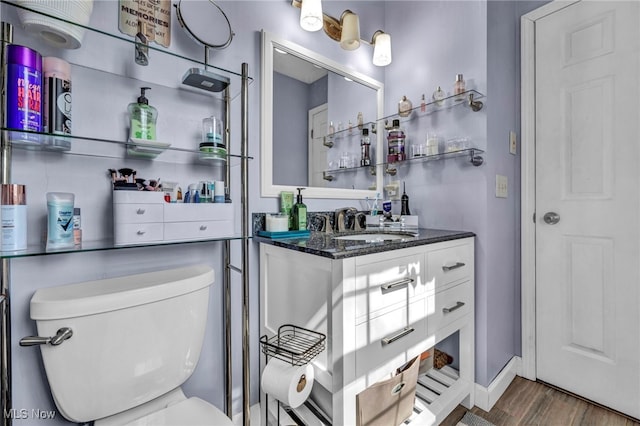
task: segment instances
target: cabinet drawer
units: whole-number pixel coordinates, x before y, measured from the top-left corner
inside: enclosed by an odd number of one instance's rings
[[[114,223],[118,224],[131,223],[129,224],[142,223],[163,222],[163,204],[113,204]]]
[[[160,241],[163,239],[163,223],[141,223],[139,224],[119,224],[115,227],[114,231],[115,245],[121,245]]]
[[[373,263],[356,266],[356,324],[367,321],[384,313],[408,304],[410,299],[417,294],[422,286],[419,282],[422,256],[417,254],[399,258],[395,258]]]
[[[356,326],[356,349],[355,359],[356,369],[356,377],[370,373],[379,366],[393,360],[412,348],[422,346],[427,336],[427,320],[425,316],[425,299],[423,298],[412,303]]]
[[[473,272],[472,268],[473,264],[473,255],[470,244],[463,244],[431,251],[427,253],[427,281],[430,287],[429,290],[438,290],[452,283],[468,279],[470,278]]]
[[[429,335],[433,334],[440,329],[446,326],[452,322],[464,316],[472,311],[473,297],[472,281],[467,281],[463,283],[434,294],[427,297],[427,311],[431,313],[428,318],[428,323]]]
[[[233,204],[229,203],[172,203],[164,205],[164,222],[180,222],[203,221],[227,221],[233,219]]]
[[[233,234],[233,223],[225,221],[200,221],[198,222],[176,222],[164,224],[164,239],[168,241],[185,240],[192,240],[232,236]]]

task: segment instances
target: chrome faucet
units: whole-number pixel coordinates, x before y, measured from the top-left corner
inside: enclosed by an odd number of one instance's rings
[[[354,207],[347,207],[341,208],[336,210],[335,213],[336,231],[341,232],[348,230],[345,225],[345,216],[349,213],[356,213],[357,209]]]

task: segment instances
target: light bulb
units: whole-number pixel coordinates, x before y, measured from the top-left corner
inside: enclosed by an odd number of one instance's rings
[[[301,6],[300,22],[300,26],[307,31],[317,31],[323,28],[323,14],[322,9],[321,0],[303,0]]]
[[[341,47],[346,50],[356,50],[360,45],[360,39],[359,16],[348,10],[343,13],[341,21],[342,25],[340,44]]]
[[[377,66],[385,66],[390,64],[392,60],[391,47],[391,43],[390,34],[380,32],[374,37],[374,41],[373,64]]]

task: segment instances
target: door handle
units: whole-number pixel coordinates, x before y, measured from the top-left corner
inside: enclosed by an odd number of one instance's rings
[[[543,217],[544,222],[551,225],[557,224],[560,220],[560,215],[554,212],[547,212]]]

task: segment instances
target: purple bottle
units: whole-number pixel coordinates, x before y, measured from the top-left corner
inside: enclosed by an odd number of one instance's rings
[[[7,45],[7,52],[7,127],[12,129],[27,130],[37,132],[43,132],[42,113],[42,56],[34,50],[20,45]],[[24,133],[12,138],[13,142],[20,141],[28,143],[39,143],[39,135]]]

